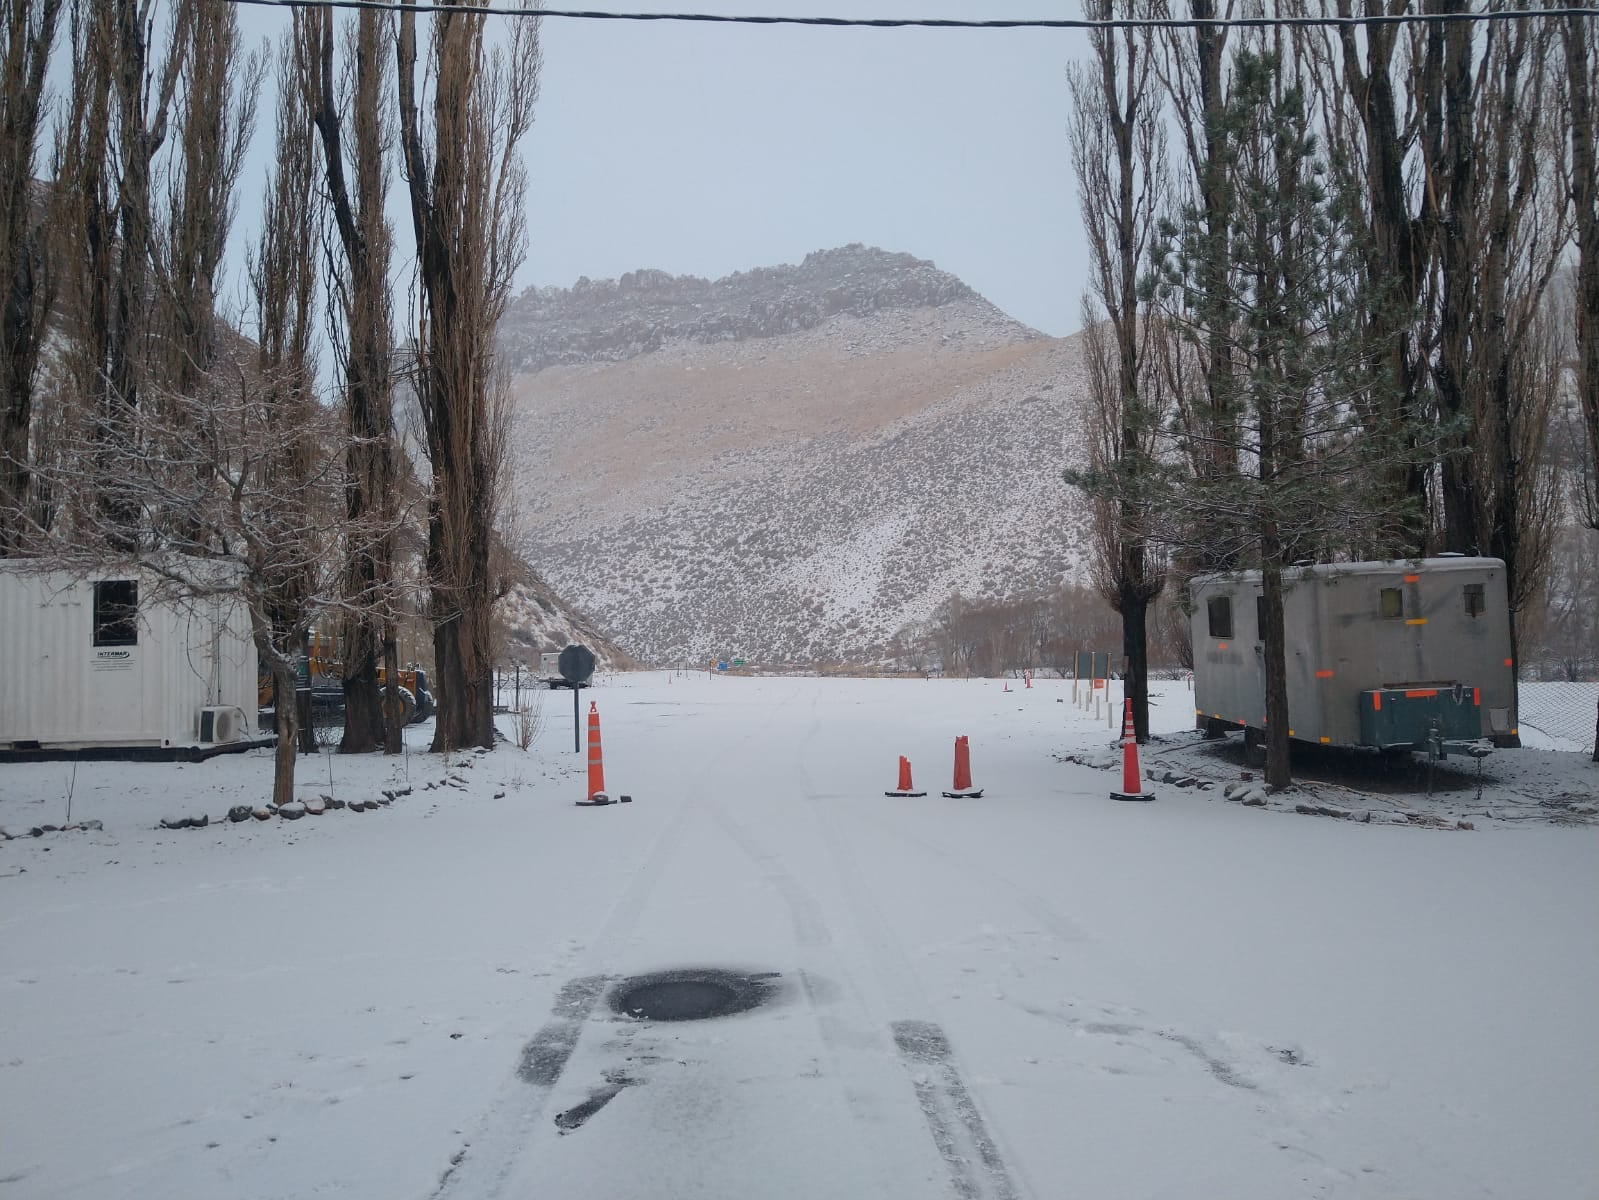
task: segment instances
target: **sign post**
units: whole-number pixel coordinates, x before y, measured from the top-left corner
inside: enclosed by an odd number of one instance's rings
[[[591,680],[596,661],[593,652],[581,644],[573,644],[561,651],[558,662],[558,668],[563,679],[572,692],[574,710],[574,753],[581,752],[580,730],[579,689]]]

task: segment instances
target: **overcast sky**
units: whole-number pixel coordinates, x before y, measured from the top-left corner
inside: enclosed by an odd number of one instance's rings
[[[714,277],[752,267],[797,261],[809,251],[858,241],[935,260],[1019,320],[1057,336],[1077,328],[1086,269],[1066,132],[1068,104],[1064,65],[1086,51],[1080,32],[1045,30],[886,30],[609,22],[545,18],[542,30],[544,68],[535,124],[523,150],[529,167],[529,254],[517,284],[569,285],[582,275],[600,279],[643,267]],[[1049,0],[603,0],[588,6],[623,11],[695,11],[838,16],[1076,16],[1078,4]],[[264,96],[250,178],[243,189],[236,235],[254,240],[270,147],[271,99]],[[284,12],[240,8],[247,37],[275,36],[289,20]]]

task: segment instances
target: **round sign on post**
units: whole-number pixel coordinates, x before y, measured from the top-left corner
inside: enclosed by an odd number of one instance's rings
[[[561,676],[571,687],[576,688],[587,684],[592,677],[596,662],[594,653],[581,643],[567,646],[559,655],[558,666]]]
[[[592,651],[579,643],[567,647],[560,653],[557,665],[565,685],[572,690],[573,705],[574,753],[579,752],[581,748],[579,725],[579,689],[589,683],[595,666],[595,657]]]

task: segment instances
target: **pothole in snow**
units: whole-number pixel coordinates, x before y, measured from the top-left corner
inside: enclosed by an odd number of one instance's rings
[[[774,994],[778,972],[744,974],[711,968],[684,968],[624,978],[610,991],[610,1007],[619,1014],[651,1021],[681,1021],[709,1019],[744,1012],[763,1004]]]

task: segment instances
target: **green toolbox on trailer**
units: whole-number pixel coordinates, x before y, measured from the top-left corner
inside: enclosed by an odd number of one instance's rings
[[[1360,744],[1384,749],[1404,747],[1423,749],[1433,742],[1443,743],[1437,748],[1441,754],[1448,744],[1475,741],[1482,736],[1480,687],[1444,684],[1436,687],[1429,686],[1385,687],[1360,692]]]

